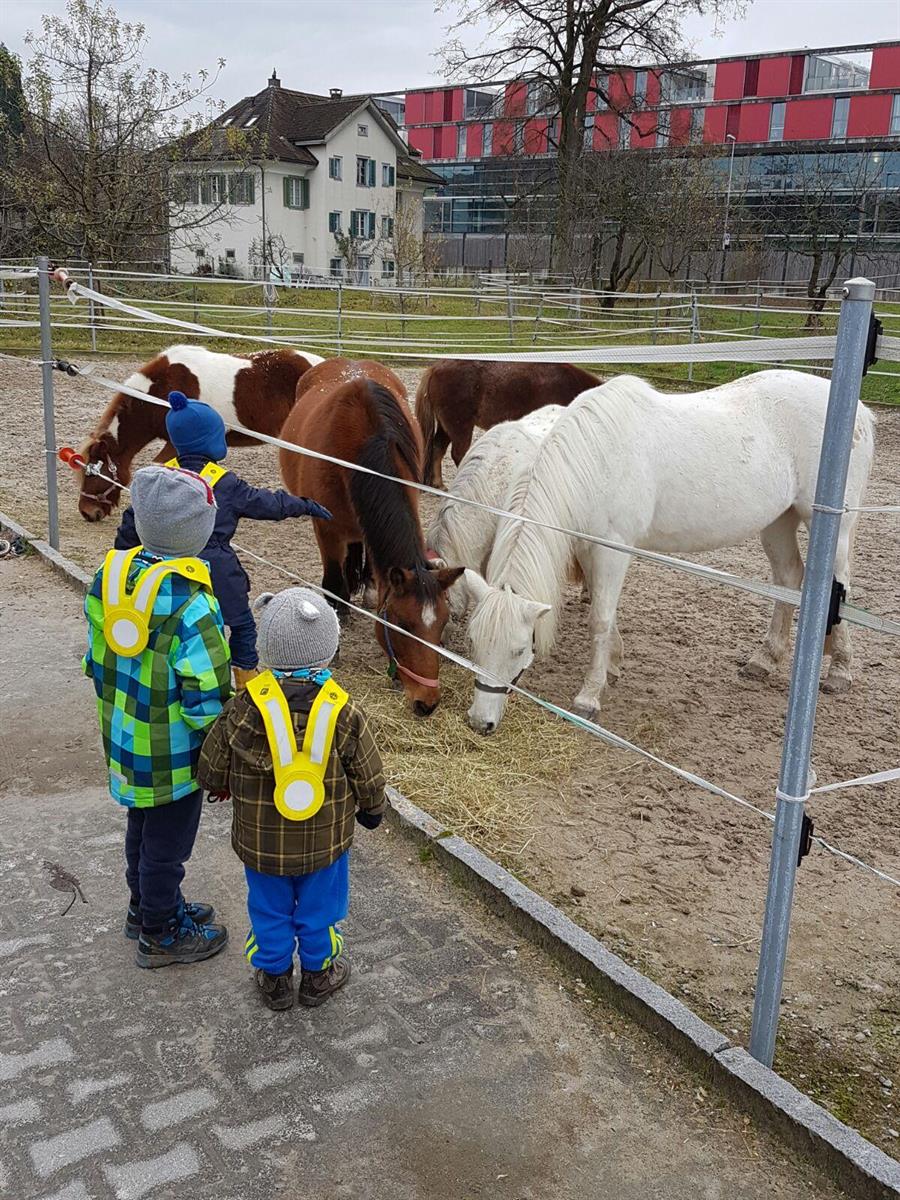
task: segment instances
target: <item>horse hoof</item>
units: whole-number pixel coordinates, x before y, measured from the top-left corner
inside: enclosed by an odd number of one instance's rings
[[[771,674],[771,668],[756,660],[752,659],[739,669],[739,675],[743,678],[755,681],[764,681],[768,680]]]
[[[851,678],[847,675],[830,673],[820,684],[821,689],[825,694],[834,695],[842,695],[848,693],[851,687]]]
[[[599,707],[590,703],[576,701],[573,706],[572,710],[575,715],[590,721],[594,722],[599,714]]]

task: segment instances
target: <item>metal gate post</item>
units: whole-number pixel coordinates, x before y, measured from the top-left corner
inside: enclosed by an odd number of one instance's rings
[[[51,336],[50,291],[49,265],[47,256],[37,258],[39,295],[41,363],[42,379],[48,520],[48,541],[52,548],[59,550],[59,533],[57,475],[57,457],[54,412],[52,345]]]
[[[844,286],[802,591],[779,778],[769,877],[750,1041],[750,1054],[769,1067],[773,1061],[804,812],[824,641],[831,601],[834,560],[841,519],[858,402],[865,363],[875,285],[867,279],[850,279]]]

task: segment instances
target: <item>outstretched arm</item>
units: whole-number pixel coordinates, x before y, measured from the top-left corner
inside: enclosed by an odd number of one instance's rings
[[[239,516],[257,520],[266,520],[279,521],[292,517],[308,516],[323,519],[331,519],[331,513],[314,501],[293,495],[281,489],[275,490],[253,487],[242,480],[235,480],[235,489],[233,495],[234,510]]]
[[[133,508],[129,505],[122,514],[122,519],[115,536],[114,548],[118,550],[129,550],[141,544],[136,529]]]

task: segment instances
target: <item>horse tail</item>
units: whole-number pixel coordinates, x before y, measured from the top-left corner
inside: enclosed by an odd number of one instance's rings
[[[418,386],[415,399],[415,415],[423,435],[424,443],[422,482],[430,484],[433,480],[435,452],[435,440],[438,428],[437,416],[429,392],[429,384],[433,368],[428,368],[423,374]]]

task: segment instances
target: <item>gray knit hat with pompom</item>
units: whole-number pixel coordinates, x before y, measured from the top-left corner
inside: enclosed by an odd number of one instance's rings
[[[328,665],[336,654],[339,642],[339,624],[335,612],[323,597],[307,588],[291,587],[276,594],[262,593],[252,605],[258,626],[258,651],[261,664],[271,669],[290,670]]]

